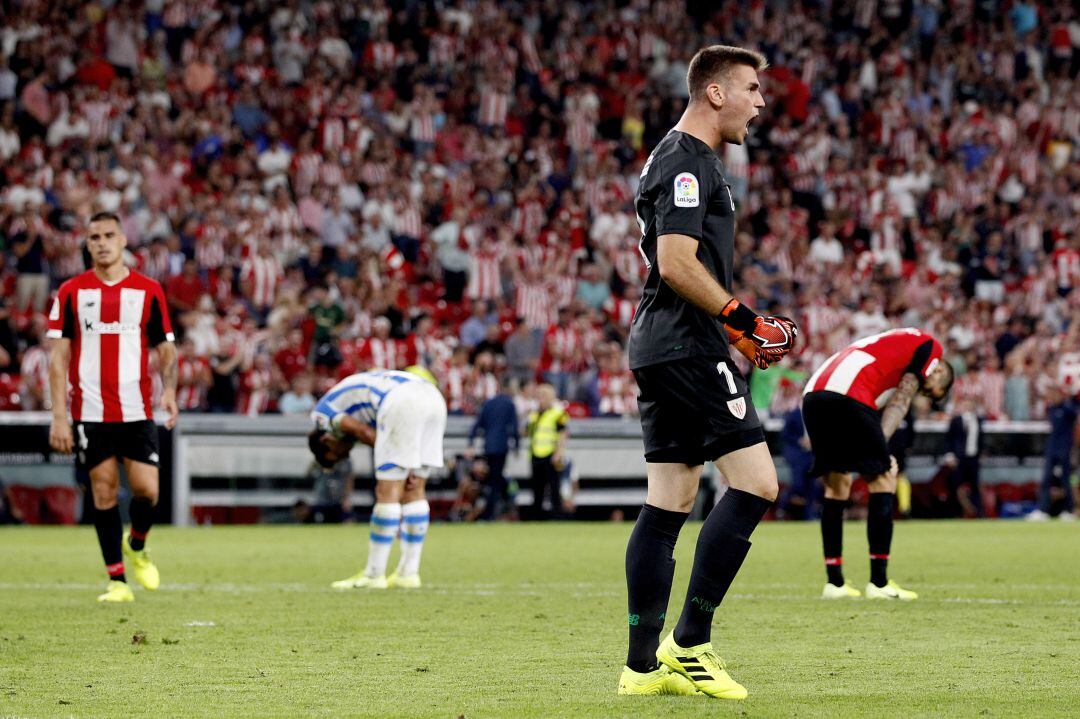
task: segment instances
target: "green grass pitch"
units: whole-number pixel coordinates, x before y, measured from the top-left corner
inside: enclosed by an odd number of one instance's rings
[[[367,526],[155,528],[150,546],[164,578],[161,591],[137,591],[135,604],[103,607],[93,600],[104,584],[100,557],[91,528],[8,528],[0,532],[0,716],[201,717],[225,716],[484,717],[638,717],[1077,716],[1080,710],[1080,526],[1062,524],[909,522],[897,524],[891,575],[923,595],[916,603],[826,602],[816,598],[824,581],[816,524],[765,524],[755,533],[753,550],[716,618],[713,637],[732,674],[751,691],[748,701],[729,703],[694,697],[617,697],[614,690],[624,658],[625,624],[623,553],[631,524],[433,525],[424,555],[422,591],[338,592],[328,584],[357,570],[366,552]],[[846,526],[847,572],[859,587],[867,581],[865,524]],[[689,525],[681,537],[671,616],[678,613],[699,525]]]

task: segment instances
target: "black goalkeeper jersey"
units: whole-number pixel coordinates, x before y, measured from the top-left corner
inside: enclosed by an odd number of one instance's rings
[[[674,129],[656,146],[642,170],[635,206],[642,235],[640,250],[648,269],[644,290],[632,325],[629,346],[630,368],[634,369],[688,357],[728,358],[729,354],[726,332],[721,322],[678,295],[661,277],[656,263],[658,235],[679,234],[696,238],[699,242],[697,257],[724,288],[731,290],[735,223],[734,203],[730,188],[723,175],[723,166],[713,149],[699,139]]]

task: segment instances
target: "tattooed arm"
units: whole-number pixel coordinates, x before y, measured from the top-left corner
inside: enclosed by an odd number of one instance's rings
[[[158,357],[161,375],[164,388],[161,401],[162,409],[169,413],[169,417],[166,421],[166,427],[171,428],[175,427],[178,414],[178,407],[176,398],[178,371],[177,352],[175,346],[172,342],[166,341],[157,345],[156,349]]]
[[[882,427],[886,440],[890,439],[900,424],[906,414],[915,395],[919,389],[919,382],[917,377],[910,373],[905,373],[886,405],[882,414]]]

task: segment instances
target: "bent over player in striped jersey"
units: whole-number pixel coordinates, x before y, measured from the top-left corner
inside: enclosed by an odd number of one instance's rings
[[[167,428],[176,425],[177,353],[161,284],[123,265],[123,252],[127,242],[116,214],[102,212],[90,218],[86,245],[92,259],[92,269],[63,283],[50,313],[48,335],[52,343],[49,372],[51,392],[54,402],[49,444],[58,452],[76,451],[76,464],[89,472],[97,535],[110,580],[107,591],[97,598],[103,602],[126,602],[135,599],[125,577],[124,555],[130,560],[137,581],[149,590],[159,588],[159,573],[144,548],[159,495],[158,436],[152,415],[148,349],[155,348],[164,385],[161,406],[168,413]],[[118,459],[122,459],[132,492],[130,532],[124,537],[118,503],[119,481]],[[75,433],[68,418],[69,373],[71,410]]]
[[[404,372],[376,370],[351,375],[333,387],[317,404],[311,416],[316,426],[309,435],[309,447],[321,466],[329,467],[346,458],[357,441],[374,447],[375,503],[371,518],[368,560],[365,569],[353,576],[332,584],[337,589],[402,587],[416,588],[420,587],[419,563],[429,521],[429,505],[425,495],[425,483],[432,469],[444,465],[443,438],[447,421],[446,403],[426,369],[415,365]],[[390,550],[401,526],[401,558],[396,571],[389,579],[385,576]]]
[[[852,483],[851,471],[867,476],[870,495],[867,522],[871,575],[865,591],[867,598],[913,600],[918,595],[887,579],[887,567],[893,529],[893,506],[897,483],[897,462],[889,453],[888,442],[906,414],[917,392],[939,402],[946,398],[953,382],[952,368],[943,360],[941,344],[926,332],[913,328],[895,329],[859,340],[827,359],[807,382],[803,402],[804,421],[814,454],[813,476],[824,475],[825,493],[821,527],[828,580],[823,590],[823,599],[858,598],[859,591],[844,581],[842,566],[843,511],[849,497]],[[884,407],[879,418],[878,407]]]

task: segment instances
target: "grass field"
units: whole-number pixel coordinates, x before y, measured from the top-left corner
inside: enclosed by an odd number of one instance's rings
[[[924,596],[912,605],[816,600],[823,581],[816,524],[770,523],[757,531],[754,548],[716,620],[714,638],[731,671],[752,693],[746,702],[728,703],[697,698],[619,697],[613,692],[624,659],[625,607],[622,564],[630,524],[433,526],[424,557],[425,588],[415,592],[337,593],[327,584],[356,570],[365,552],[366,526],[155,529],[150,544],[163,576],[163,588],[154,594],[138,590],[135,604],[103,607],[93,601],[103,585],[100,557],[91,528],[10,528],[0,532],[0,716],[217,716],[514,717],[838,716],[1078,716],[1080,707],[1080,525],[1050,524],[910,522],[897,526],[892,575]],[[867,580],[865,525],[850,523],[846,539],[849,578],[861,586]],[[699,525],[690,525],[680,541],[672,615],[677,614]]]

